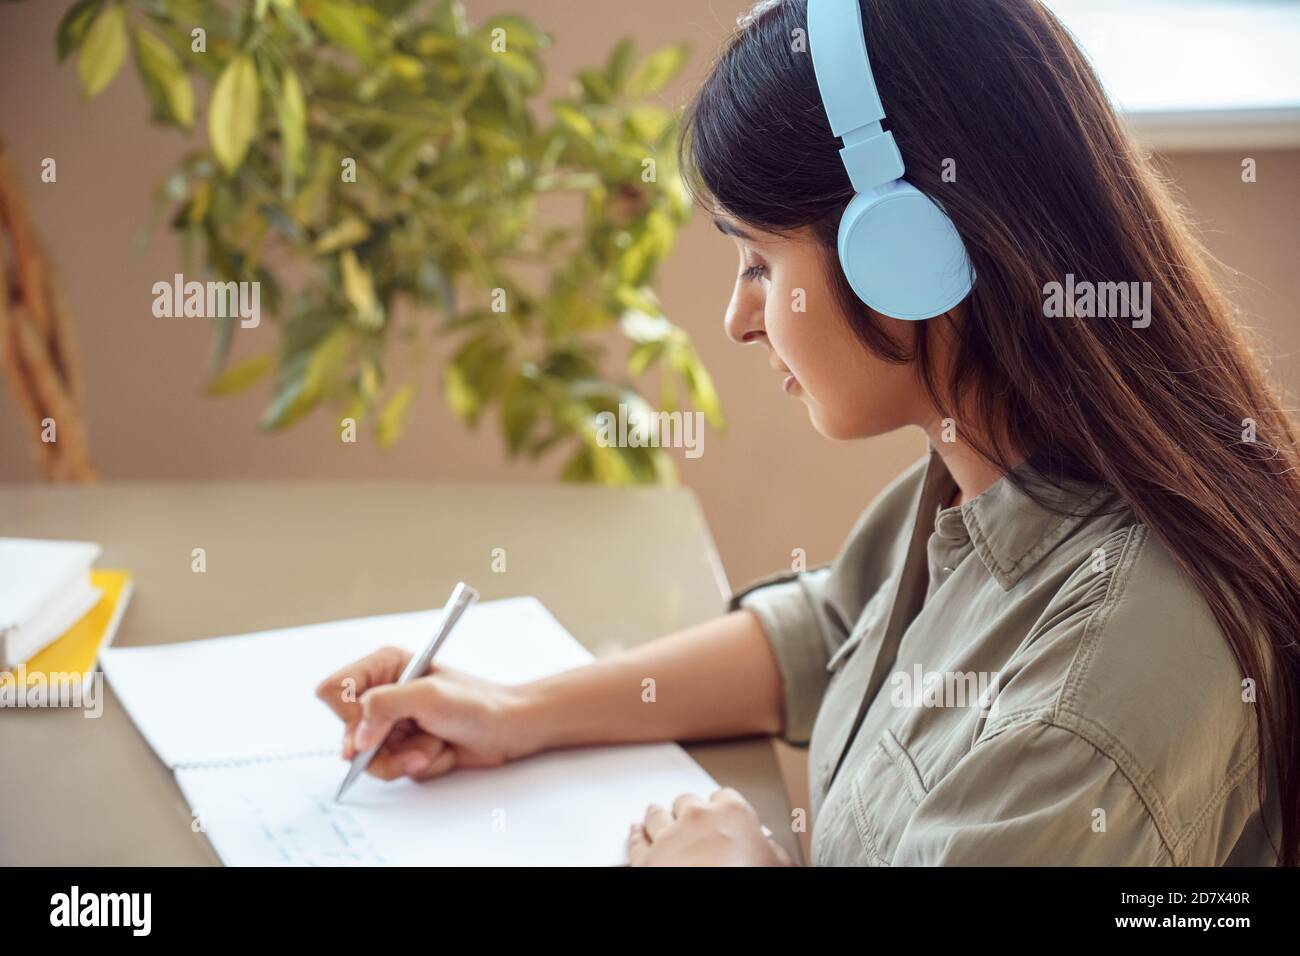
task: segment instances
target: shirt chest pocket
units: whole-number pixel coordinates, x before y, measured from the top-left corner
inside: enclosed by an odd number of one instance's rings
[[[863,849],[872,864],[889,866],[908,822],[927,793],[923,779],[910,755],[891,730],[885,729],[863,760],[859,760],[850,781],[848,799],[854,826]]]

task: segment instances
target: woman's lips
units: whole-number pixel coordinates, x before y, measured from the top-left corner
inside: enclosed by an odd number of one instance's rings
[[[802,391],[800,384],[791,370],[773,353],[769,358],[769,363],[773,370],[784,374],[783,384],[782,387],[785,392],[791,394],[797,394]]]

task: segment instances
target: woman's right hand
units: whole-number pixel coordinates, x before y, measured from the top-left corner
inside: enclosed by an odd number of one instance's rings
[[[419,781],[443,774],[457,767],[492,767],[540,750],[525,733],[529,723],[524,716],[525,694],[519,688],[493,683],[450,668],[434,666],[428,674],[402,685],[395,684],[412,654],[397,647],[385,647],[341,669],[320,683],[315,694],[345,722],[341,755],[347,760],[384,739],[384,745],[368,766],[368,773],[387,781],[406,775]]]

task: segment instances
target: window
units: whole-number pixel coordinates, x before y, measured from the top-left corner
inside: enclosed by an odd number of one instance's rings
[[[1044,0],[1081,43],[1115,104],[1143,142],[1155,148],[1177,150],[1233,148],[1237,146],[1300,146],[1300,0]]]

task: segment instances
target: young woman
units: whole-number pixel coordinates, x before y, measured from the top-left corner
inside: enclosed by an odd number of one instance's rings
[[[809,747],[814,864],[1294,864],[1300,852],[1300,467],[1295,428],[1269,386],[1178,205],[1118,122],[1090,68],[1062,26],[1035,0],[860,0],[861,23],[880,100],[910,183],[950,221],[974,287],[931,317],[887,315],[850,283],[836,245],[842,217],[855,192],[838,139],[807,46],[808,0],[767,0],[745,17],[689,109],[682,152],[689,178],[739,250],[740,269],[724,324],[731,339],[758,347],[824,436],[861,439],[912,425],[927,432],[932,450],[868,507],[829,567],[772,577],[736,595],[727,616],[617,656],[523,687],[498,687],[441,668],[407,687],[390,687],[406,657],[386,650],[323,682],[320,693],[346,721],[345,758],[400,726],[372,771],[420,778],[572,745],[773,733]],[[628,836],[632,863],[773,864],[786,862],[740,795],[728,791],[651,809]],[[905,226],[874,235],[875,254],[915,285]],[[357,705],[337,700],[344,675],[369,688]],[[643,677],[655,676],[661,702],[647,709],[638,696]],[[1077,290],[1110,287],[1110,311]],[[1126,301],[1108,283],[1136,283]]]

